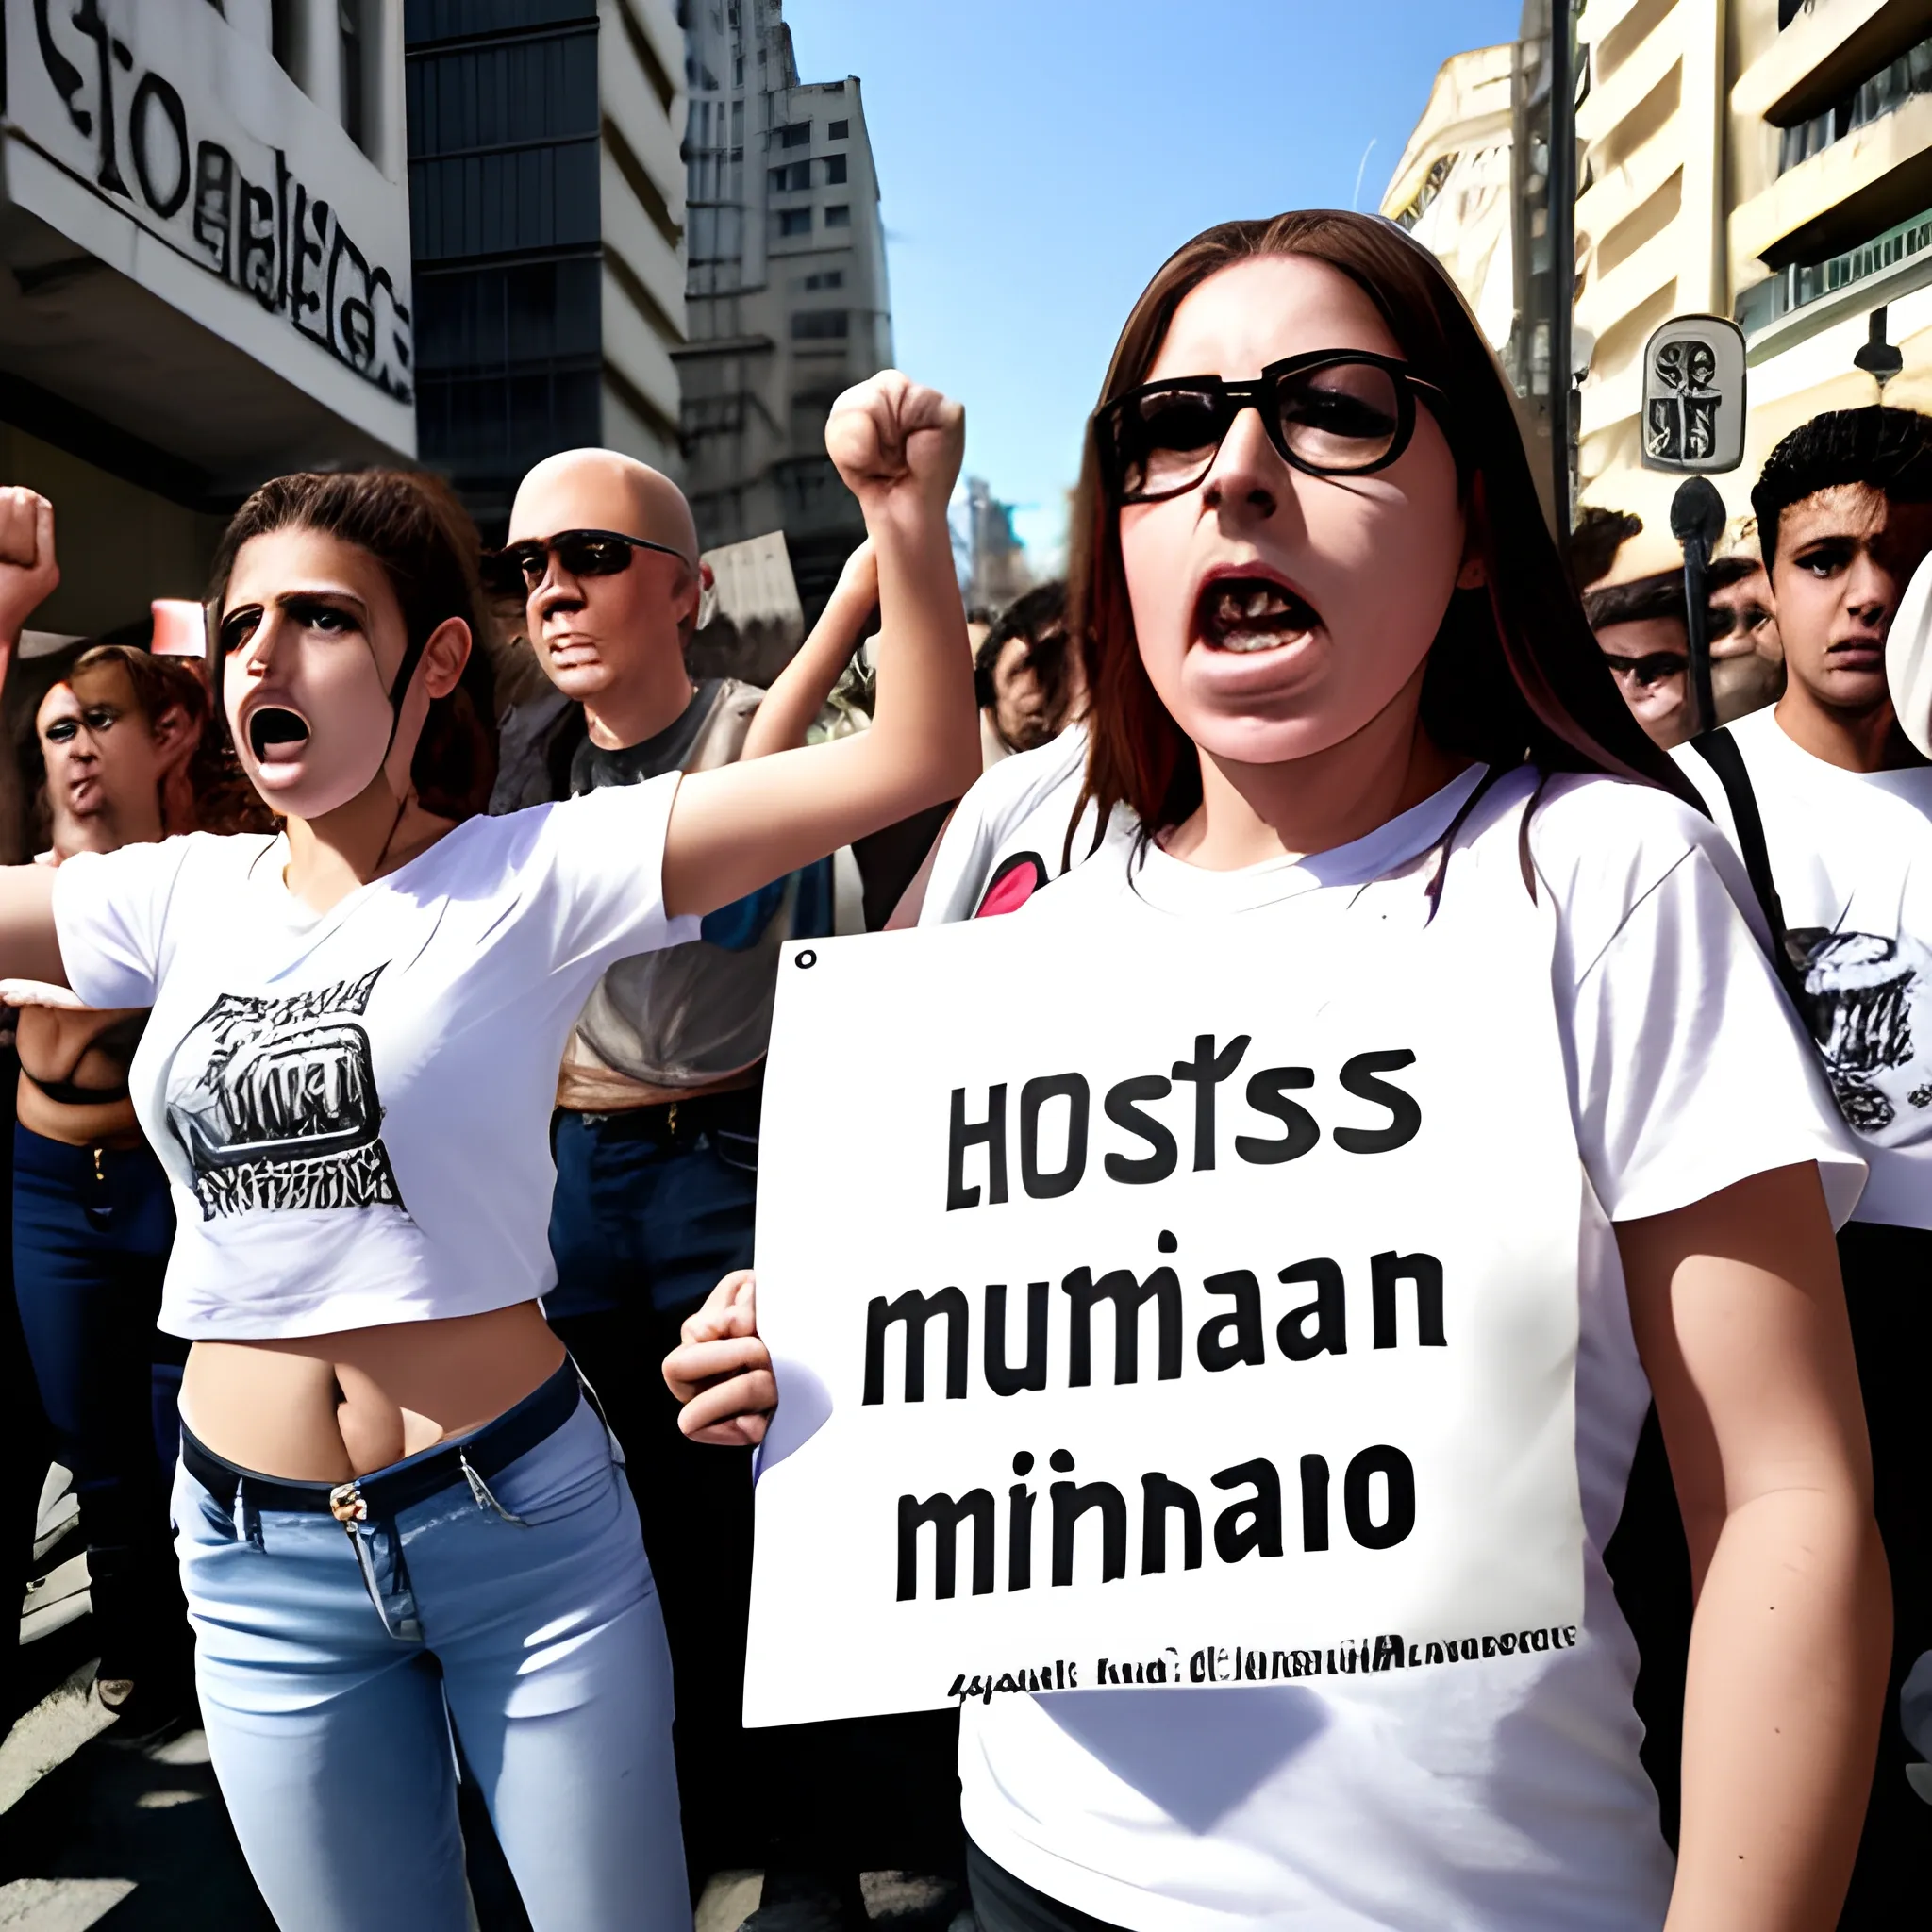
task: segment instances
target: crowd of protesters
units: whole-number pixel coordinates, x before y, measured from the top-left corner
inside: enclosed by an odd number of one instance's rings
[[[468,1923],[454,1779],[475,1782],[538,1930],[678,1925],[713,1871],[762,1869],[757,1932],[829,1932],[864,1924],[861,1870],[928,1872],[984,1931],[1326,1924],[1892,1926],[1932,1868],[1932,1472],[1914,1398],[1932,1333],[1916,1284],[1932,1260],[1932,721],[1900,716],[1886,672],[1894,622],[1932,552],[1932,418],[1877,406],[1817,418],[1778,444],[1707,576],[1715,717],[1696,717],[1682,557],[1630,515],[1588,511],[1563,556],[1543,524],[1505,384],[1434,259],[1382,222],[1320,214],[1210,229],[1164,266],[1129,317],[1091,426],[1067,581],[1028,591],[970,641],[943,519],[962,441],[958,407],[889,372],[840,400],[827,445],[872,533],[771,690],[687,670],[712,595],[689,505],[667,477],[607,450],[561,454],[526,476],[494,552],[442,485],[397,471],[277,478],[242,507],[219,549],[203,659],[94,640],[62,660],[18,750],[38,852],[0,875],[1,997],[15,1015],[9,1435],[18,1500],[52,1457],[73,1472],[101,1655],[95,1692],[131,1741],[200,1719],[251,1870],[279,1925],[325,1932]],[[1591,1196],[1582,1226],[1577,1430],[1588,1609],[1580,1644],[1480,1683],[1109,1693],[1114,1721],[1060,1722],[1053,1699],[753,1733],[741,1728],[756,1445],[776,1401],[751,1276],[762,1082],[782,944],[842,930],[1024,914],[1052,945],[1107,919],[1247,920],[1298,958],[1375,913],[1443,961],[1489,939],[1562,1043],[1513,1074],[1567,1104]],[[58,579],[56,505],[0,490],[0,667]],[[834,686],[875,628],[870,726],[809,743]],[[1241,1794],[1207,1811],[1162,1795],[1232,1759]],[[1557,906],[1557,966],[1524,973],[1540,888]],[[840,915],[834,855],[858,850],[865,916]],[[17,1499],[0,1525],[16,1574],[35,1530]]]

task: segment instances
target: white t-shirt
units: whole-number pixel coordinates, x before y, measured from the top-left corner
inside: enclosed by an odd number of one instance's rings
[[[1061,874],[1068,830],[1084,775],[1089,738],[1083,724],[1074,724],[1044,746],[1006,758],[990,768],[969,790],[948,822],[933,863],[918,923],[924,925],[950,924],[988,912],[1017,909],[1037,889]],[[1074,839],[1073,860],[1078,864],[1092,843],[1092,811],[1090,806]]]
[[[178,1224],[163,1297],[162,1328],[193,1340],[285,1338],[487,1311],[541,1296],[555,1280],[546,1234],[553,1175],[546,1135],[562,1047],[591,989],[612,960],[696,938],[698,920],[666,916],[660,888],[663,844],[678,775],[460,824],[423,854],[318,914],[287,891],[283,839],[197,835],[73,858],[58,872],[53,907],[68,981],[91,1007],[154,1008],[129,1076],[141,1125],[169,1172]]]
[[[1867,774],[1846,771],[1802,750],[1765,708],[1728,727],[1751,779],[1794,963],[1803,974],[1807,1014],[1833,1093],[1869,1158],[1872,1177],[1856,1211],[1857,1220],[1932,1229],[1932,767]],[[1710,765],[1690,745],[1674,753],[1732,843],[1738,838],[1728,798]]]
[[[1576,1448],[1585,1532],[1585,1620],[1575,1648],[1467,1662],[1441,1673],[1327,1677],[1262,1688],[1089,1691],[966,1705],[960,1757],[965,1825],[989,1857],[1052,1897],[1136,1932],[1367,1932],[1657,1931],[1667,1908],[1673,1869],[1640,1755],[1632,1695],[1638,1659],[1603,1564],[1651,1392],[1634,1345],[1612,1222],[1685,1207],[1757,1172],[1816,1161],[1836,1220],[1849,1213],[1863,1174],[1815,1063],[1723,877],[1730,861],[1713,829],[1665,793],[1592,776],[1553,780],[1531,822],[1537,881],[1557,912],[1552,991],[1579,1153],[1590,1185],[1580,1224]],[[1100,852],[1034,897],[1019,916],[1039,920],[1265,920],[1288,958],[1342,921],[1376,916],[1368,882],[1405,873],[1435,846],[1479,779],[1474,771],[1360,841],[1319,856],[1219,874],[1186,865],[1116,829]],[[1458,833],[1442,891],[1521,890],[1515,811],[1534,780],[1521,772],[1499,780]]]

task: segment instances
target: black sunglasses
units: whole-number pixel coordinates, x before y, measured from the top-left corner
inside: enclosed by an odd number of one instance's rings
[[[673,546],[601,529],[577,529],[558,533],[547,540],[526,541],[483,556],[480,573],[486,589],[497,595],[527,595],[543,581],[553,553],[567,575],[579,577],[619,575],[629,567],[634,550],[642,549],[673,556],[691,566],[691,560]]]
[[[1103,406],[1093,416],[1106,484],[1117,503],[1161,501],[1193,489],[1207,475],[1237,415],[1249,406],[1257,408],[1270,441],[1286,463],[1307,474],[1323,476],[1365,475],[1385,468],[1399,458],[1414,433],[1416,391],[1440,399],[1441,388],[1413,375],[1406,362],[1362,351],[1316,351],[1272,363],[1252,382],[1227,382],[1217,376],[1188,377],[1146,384]]]

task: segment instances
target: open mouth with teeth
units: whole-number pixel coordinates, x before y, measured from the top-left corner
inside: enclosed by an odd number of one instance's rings
[[[247,729],[251,747],[258,760],[266,763],[295,757],[309,736],[308,724],[296,712],[281,707],[264,706],[253,712],[248,721]]]
[[[1241,654],[1263,651],[1298,641],[1312,631],[1320,623],[1319,616],[1302,597],[1285,586],[1267,578],[1225,576],[1211,580],[1202,591],[1197,612],[1197,633],[1203,641],[1216,648]]]

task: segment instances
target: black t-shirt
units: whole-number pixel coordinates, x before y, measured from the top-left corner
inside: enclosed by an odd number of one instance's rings
[[[638,745],[604,750],[587,738],[577,748],[571,764],[570,788],[573,796],[606,787],[636,784],[683,767],[719,699],[723,680],[707,679],[696,688],[689,705],[671,724]]]

